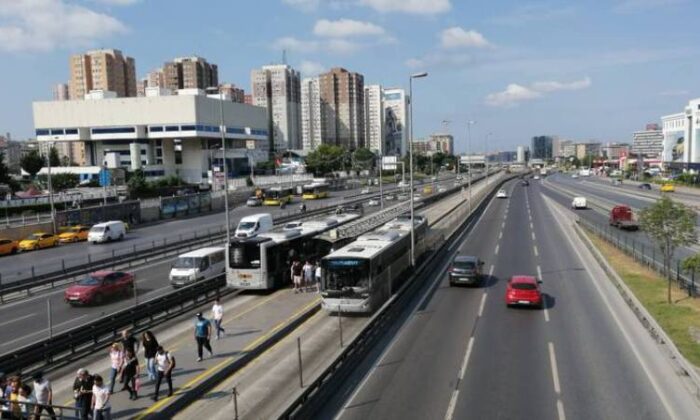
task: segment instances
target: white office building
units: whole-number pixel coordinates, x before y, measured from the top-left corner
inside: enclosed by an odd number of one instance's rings
[[[318,77],[304,78],[301,83],[301,126],[302,146],[303,150],[312,151],[316,149],[322,142],[322,124],[321,103]]]
[[[684,158],[685,138],[688,121],[684,112],[661,117],[662,122],[663,144],[663,150],[662,159],[664,163],[677,162],[683,162]]]
[[[253,105],[267,108],[274,147],[275,151],[282,151],[290,149],[297,149],[301,147],[301,118],[300,109],[301,103],[300,80],[300,74],[290,66],[285,64],[264,66],[251,72],[252,92]]]
[[[38,142],[81,142],[85,144],[85,158],[87,166],[104,165],[105,157],[118,155],[118,165],[130,170],[142,169],[147,176],[154,178],[174,175],[189,183],[208,182],[211,168],[222,168],[224,159],[221,149],[220,118],[220,106],[222,106],[227,147],[226,159],[230,176],[249,174],[250,165],[268,158],[268,123],[266,110],[259,107],[226,101],[197,94],[159,95],[160,88],[149,88],[145,97],[114,98],[109,95],[94,95],[97,99],[33,102],[33,111],[36,134]]]
[[[517,146],[516,152],[517,162],[520,163],[525,163],[525,147],[523,146]]]
[[[384,111],[383,90],[381,85],[368,85],[364,87],[365,95],[365,144],[371,151],[378,155],[383,155],[385,150],[384,144],[385,140],[385,124]]]
[[[384,104],[386,131],[385,130],[386,146],[386,155],[405,155],[408,151],[409,122],[408,117],[409,98],[404,89],[395,88],[384,90]]]

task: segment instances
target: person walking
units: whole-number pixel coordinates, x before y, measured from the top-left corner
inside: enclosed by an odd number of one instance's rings
[[[13,376],[10,380],[10,391],[8,401],[9,399],[9,412],[12,419],[21,418],[21,407],[19,403],[21,390],[23,384],[20,376]]]
[[[30,417],[30,413],[33,413],[34,407],[36,407],[35,399],[32,394],[32,390],[30,386],[24,383],[19,390],[19,394],[17,398],[17,401],[21,415],[20,420],[28,420],[34,416]]]
[[[294,293],[298,293],[301,289],[303,272],[302,266],[300,261],[295,260],[292,265],[291,269],[294,286]]]
[[[307,260],[303,267],[303,274],[304,278],[303,283],[304,283],[305,291],[308,291],[310,287],[314,284],[314,268],[312,264],[311,265],[311,261]]]
[[[110,383],[109,388],[110,394],[113,394],[118,374],[122,367],[124,360],[124,352],[120,343],[114,342],[110,348],[109,354],[110,360]]]
[[[78,416],[80,420],[87,420],[92,404],[92,398],[93,378],[86,369],[82,368],[77,371],[77,377],[74,382],[73,388],[76,408],[78,412]]]
[[[155,362],[154,358],[159,344],[154,335],[150,330],[146,330],[142,336],[142,344],[144,351],[144,355],[146,362],[146,368],[148,375],[150,381],[156,380],[156,373]]]
[[[94,377],[94,382],[92,390],[93,397],[92,400],[92,404],[93,420],[111,420],[111,410],[110,397],[111,393],[108,387],[103,382],[103,378],[99,375],[95,374]]]
[[[221,336],[221,333],[225,334],[225,329],[221,326],[223,317],[223,307],[221,304],[219,299],[217,298],[212,308],[212,314],[215,328],[216,332],[216,340],[219,340]]]
[[[121,373],[123,382],[124,384],[122,390],[127,390],[129,393],[129,400],[135,400],[138,398],[138,391],[136,381],[137,376],[140,374],[140,367],[138,361],[138,359],[135,354],[131,349],[127,349],[125,353],[125,357]]]
[[[321,266],[320,261],[318,261],[315,266],[314,273],[315,271],[315,278],[317,290],[318,293],[322,292],[321,291],[321,281],[322,277]]]
[[[122,348],[125,353],[130,349],[134,355],[137,354],[139,343],[137,339],[132,335],[130,329],[126,329],[122,331]]]
[[[211,347],[210,343],[211,331],[211,324],[209,320],[203,317],[202,312],[196,314],[195,331],[195,337],[197,345],[198,362],[202,361],[203,353],[203,348],[207,348],[212,358],[214,354]]]
[[[52,396],[53,398],[52,387],[50,381],[44,377],[43,372],[39,371],[33,375],[33,388],[34,398],[36,402],[36,405],[33,409],[34,418],[40,419],[43,411],[46,411],[52,420],[57,419],[52,405]]]
[[[170,352],[165,351],[163,347],[159,346],[156,353],[155,360],[156,362],[157,376],[153,398],[152,396],[153,401],[157,401],[159,397],[160,386],[162,381],[164,377],[168,385],[168,397],[172,396],[173,392],[172,379],[172,371],[176,365],[175,359]]]

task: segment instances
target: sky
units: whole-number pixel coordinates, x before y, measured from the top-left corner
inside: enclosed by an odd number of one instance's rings
[[[51,99],[53,84],[67,81],[69,55],[93,48],[116,48],[135,58],[138,78],[177,56],[198,55],[219,66],[219,81],[234,83],[250,91],[250,70],[265,64],[282,62],[284,50],[287,62],[308,77],[337,65],[365,75],[365,83],[407,88],[410,74],[427,71],[429,77],[414,80],[414,135],[416,139],[441,130],[453,133],[457,151],[512,150],[518,145],[529,145],[532,135],[552,134],[564,139],[631,142],[632,132],[668,114],[680,112],[690,99],[700,97],[700,31],[694,29],[700,16],[700,0],[565,0],[541,1],[513,0],[0,0],[0,133],[10,132],[16,140],[33,136],[32,101]],[[470,142],[466,124],[473,120]]]

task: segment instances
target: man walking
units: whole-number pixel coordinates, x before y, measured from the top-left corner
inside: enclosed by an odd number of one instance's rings
[[[319,262],[318,260],[315,266],[315,279],[317,288],[317,292],[320,293],[321,291],[321,282],[322,276],[320,260]]]
[[[221,335],[221,333],[225,334],[225,329],[221,326],[222,322],[223,314],[223,307],[220,303],[220,300],[217,298],[212,308],[212,313],[215,327],[216,331],[216,339],[219,340]]]
[[[36,405],[33,410],[35,418],[40,419],[43,411],[46,411],[52,420],[57,419],[52,405],[52,389],[51,384],[48,379],[46,379],[41,371],[34,373],[33,391],[36,401]]]
[[[292,265],[291,269],[294,286],[294,293],[298,293],[300,291],[301,287],[303,272],[303,268],[299,260],[295,260]]]
[[[152,397],[153,401],[157,401],[159,397],[160,386],[164,377],[168,385],[168,397],[172,396],[173,392],[172,379],[172,371],[176,365],[175,359],[170,352],[166,352],[162,346],[158,346],[157,352],[155,358],[157,372],[154,397]]]
[[[78,417],[82,420],[87,420],[87,419],[92,407],[92,390],[94,383],[93,378],[86,369],[82,368],[77,371],[77,377],[74,382],[73,386],[75,402],[75,405],[78,410]]]
[[[197,361],[199,362],[202,361],[203,353],[203,348],[207,349],[212,357],[214,355],[210,344],[211,330],[211,324],[209,320],[203,317],[202,312],[196,314],[195,333],[195,337],[197,344],[198,357]]]
[[[305,290],[306,292],[314,283],[314,270],[313,266],[309,260],[307,260],[303,267],[304,284]]]

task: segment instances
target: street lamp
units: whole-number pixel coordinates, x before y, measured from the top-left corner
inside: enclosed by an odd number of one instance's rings
[[[207,92],[218,92],[219,96],[220,126],[220,133],[222,145],[223,162],[224,182],[225,215],[226,231],[226,240],[227,246],[230,242],[230,220],[229,207],[228,184],[228,175],[226,146],[225,129],[223,106],[223,91],[216,86],[206,88]]]
[[[413,190],[414,186],[413,173],[413,140],[414,142],[413,133],[413,102],[412,85],[413,79],[427,77],[428,75],[427,71],[413,74],[409,78],[409,97],[410,129],[409,157],[410,185],[410,207],[411,239],[410,258],[411,266],[415,267],[415,245],[414,212],[414,201]]]
[[[471,162],[472,158],[471,153],[471,125],[476,124],[476,121],[468,120],[467,123],[467,131],[468,137],[467,154],[469,158],[468,161],[468,203],[469,214],[472,210],[472,177]]]
[[[49,150],[47,158],[48,165],[47,166],[47,173],[49,198],[51,217],[53,232],[53,234],[57,234],[57,228],[56,223],[55,210],[53,196],[52,184],[51,169],[51,152],[54,147],[54,142],[48,142]]]
[[[484,152],[485,163],[486,177],[486,185],[488,186],[489,182],[488,161],[487,155],[488,141],[489,137],[494,133],[490,132],[488,133],[487,133],[485,137]]]

